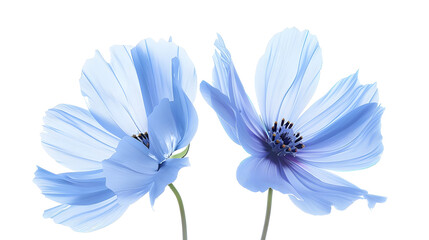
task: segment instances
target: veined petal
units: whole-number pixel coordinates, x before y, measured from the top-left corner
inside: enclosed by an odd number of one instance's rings
[[[172,76],[172,58],[178,58],[180,64],[181,80],[180,84],[188,97],[193,101],[195,97],[197,84],[197,79],[194,65],[187,55],[184,49],[179,47],[173,43],[162,40],[156,42],[150,38],[142,41],[135,47],[131,51],[140,84],[147,116],[149,116],[162,99],[166,98],[173,101]]]
[[[219,52],[215,52],[213,58],[215,65],[213,72],[213,86],[218,89],[229,98],[230,102],[237,113],[240,113],[247,127],[257,136],[262,139],[266,138],[266,132],[261,120],[258,115],[246,92],[245,91],[234,66],[231,56],[223,41],[222,37],[218,34],[218,38],[215,43],[215,45]]]
[[[107,63],[98,51],[92,59],[88,59],[83,68],[82,75],[80,80],[82,95],[86,98],[89,110],[96,120],[106,129],[120,138],[126,135],[131,135],[143,132],[147,127],[147,122],[140,86],[130,51],[130,47],[124,46],[115,46],[111,48],[111,64]]]
[[[339,119],[310,139],[304,142],[306,147],[298,154],[305,153],[316,152],[326,152],[328,151],[333,153],[337,151],[342,151],[349,144],[357,138],[367,126],[369,121],[379,112],[382,111],[380,106],[376,103],[367,103],[351,111]]]
[[[114,196],[102,202],[90,205],[71,205],[63,204],[53,208],[49,209],[44,212],[44,218],[52,218],[54,222],[60,224],[71,227],[74,231],[81,232],[89,232],[97,230],[106,226],[112,223],[118,219],[127,209],[128,205],[122,205],[117,202],[117,198],[118,197]]]
[[[183,90],[181,85],[179,84],[182,80],[182,74],[180,70],[180,63],[178,58],[173,58],[172,62],[173,84],[173,97],[174,101],[170,102],[171,108],[180,138],[180,140],[175,148],[178,149],[188,146],[190,143],[197,130],[198,124],[198,117],[195,109],[192,103],[187,96]]]
[[[162,161],[167,158],[176,150],[189,144],[196,130],[197,118],[195,110],[187,97],[183,94],[177,92],[177,97],[174,101],[170,101],[167,99],[163,99],[155,108],[149,118],[150,151],[156,156],[159,161]]]
[[[154,178],[154,182],[149,192],[151,204],[153,206],[155,202],[156,198],[157,198],[164,192],[165,188],[168,184],[172,183],[176,180],[178,173],[181,168],[189,166],[189,161],[187,157],[185,158],[171,158],[165,160],[162,164]]]
[[[335,121],[354,109],[364,104],[374,102],[378,102],[378,91],[375,84],[369,85],[361,85],[358,81],[358,72],[355,73],[341,80],[333,86],[331,90],[327,94],[317,101],[299,117],[295,124],[297,131],[302,133],[302,135],[309,139]]]
[[[291,184],[284,174],[279,162],[274,161],[266,157],[258,157],[250,156],[241,162],[237,170],[237,179],[240,184],[244,187],[251,191],[256,192],[265,192],[269,188],[279,191],[285,194],[292,194],[300,198],[300,196]]]
[[[260,60],[257,67],[255,80],[257,97],[263,119],[267,127],[283,118],[295,122],[313,95],[318,83],[320,70],[322,63],[321,51],[317,39],[306,30],[301,32],[295,28],[291,28],[279,33],[274,36],[269,43],[265,53]]]
[[[115,195],[111,190],[106,187],[105,180],[102,170],[89,171],[85,172],[74,172],[58,174],[54,174],[42,168],[38,167],[38,169],[35,173],[34,183],[41,189],[43,194],[48,198],[57,202],[72,205],[89,205],[101,202],[105,200],[109,199]]]
[[[357,134],[355,138],[350,138],[349,142],[344,142],[342,147],[337,148],[333,145],[329,145],[320,149],[309,150],[304,148],[297,154],[302,160],[311,165],[326,169],[343,171],[356,170],[370,167],[378,162],[383,151],[382,137],[381,132],[381,119],[384,109],[378,106],[376,110],[371,117],[370,115],[368,120],[363,128],[359,126],[362,130]],[[343,133],[338,133],[338,140],[341,141]]]
[[[284,171],[290,182],[303,199],[298,199],[293,196],[290,196],[291,200],[301,209],[306,212],[315,215],[322,215],[329,214],[331,210],[331,206],[333,206],[340,210],[344,210],[357,199],[367,199],[369,207],[374,207],[375,203],[383,203],[387,198],[368,194],[368,192],[359,188],[339,177],[326,171],[300,163],[298,161],[294,160],[289,161],[287,165],[284,165]]]
[[[230,102],[228,97],[226,96],[216,88],[212,87],[211,85],[204,81],[202,81],[200,85],[200,90],[202,95],[206,101],[213,109],[217,114],[220,121],[224,129],[228,135],[235,143],[240,144],[238,139],[237,132],[235,112],[234,108]]]
[[[118,196],[118,202],[122,204],[128,205],[134,202],[147,193],[150,189],[152,185],[154,177],[160,166],[159,161],[153,158],[145,145],[134,138],[126,136],[119,143],[115,153],[110,158],[103,161],[103,171],[106,178],[106,186],[110,189]]]
[[[267,156],[270,152],[271,148],[266,141],[265,138],[261,138],[252,131],[245,123],[240,113],[236,113],[237,125],[237,132],[240,144],[247,152],[253,156],[258,157],[263,157]]]
[[[105,130],[92,116],[87,110],[75,106],[67,105],[59,105],[54,108],[47,111],[44,120],[43,132],[41,134],[42,144],[49,155],[63,165],[71,169],[79,171],[87,171],[101,168],[101,161],[111,156],[114,152],[119,140],[118,138]]]

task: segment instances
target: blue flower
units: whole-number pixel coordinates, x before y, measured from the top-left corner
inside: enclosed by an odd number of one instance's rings
[[[129,206],[148,192],[152,206],[168,184],[174,182],[180,169],[189,165],[188,158],[170,158],[175,151],[188,146],[196,131],[198,123],[197,115],[191,101],[195,98],[197,84],[194,66],[184,50],[171,42],[146,39],[133,48],[126,46],[112,46],[110,63],[106,62],[99,52],[85,63],[80,81],[82,93],[86,100],[89,110],[69,105],[59,105],[47,111],[44,121],[44,130],[41,135],[44,148],[58,162],[76,172],[54,174],[39,167],[35,174],[34,181],[45,196],[61,204],[45,211],[44,216],[69,227],[76,231],[85,232],[93,231],[109,225],[121,216]]]
[[[358,81],[358,72],[341,80],[324,96],[304,111],[317,87],[322,63],[321,52],[317,39],[307,31],[300,31],[294,28],[285,30],[275,35],[269,43],[265,53],[258,63],[256,74],[256,90],[260,112],[259,116],[249,99],[240,81],[229,52],[220,36],[215,44],[218,49],[214,54],[213,87],[206,82],[201,82],[200,89],[204,98],[216,112],[223,127],[230,138],[245,149],[251,156],[242,161],[237,170],[237,180],[243,187],[255,192],[263,192],[270,188],[289,195],[291,200],[301,209],[310,214],[321,215],[330,213],[332,205],[341,211],[358,199],[367,199],[371,208],[377,203],[386,201],[384,197],[372,195],[326,170],[346,171],[367,168],[377,163],[383,150],[382,139],[380,131],[380,119],[384,110],[378,103],[378,91],[376,85],[361,85]]]

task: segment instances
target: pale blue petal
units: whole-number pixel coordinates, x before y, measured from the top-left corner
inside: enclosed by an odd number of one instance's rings
[[[333,145],[329,144],[321,149],[315,149],[311,150],[304,148],[297,155],[307,163],[325,169],[345,171],[353,170],[357,170],[370,167],[377,163],[379,160],[383,151],[382,137],[381,132],[381,119],[384,109],[380,107],[378,107],[372,116],[368,116],[368,120],[363,127],[359,126],[358,128],[363,129],[357,135],[348,142],[345,142],[342,147],[336,147]],[[344,133],[338,132],[338,141],[344,141],[340,139]],[[334,122],[333,125],[337,123]]]
[[[265,192],[269,188],[279,191],[285,194],[292,194],[300,198],[299,194],[297,192],[286,177],[278,161],[267,158],[250,156],[241,162],[237,170],[237,179],[240,184],[244,187],[251,191],[256,192]]]
[[[118,196],[118,201],[122,204],[128,205],[134,202],[147,193],[152,185],[154,176],[157,172],[160,166],[159,161],[153,158],[144,144],[133,138],[127,136],[122,139],[118,145],[115,153],[110,158],[103,161],[103,171],[106,178],[106,186],[110,189]]]
[[[270,154],[271,148],[265,139],[267,138],[261,138],[257,135],[250,129],[248,127],[242,117],[240,113],[236,114],[237,122],[237,130],[239,141],[242,147],[250,154],[255,157],[264,157],[268,155],[269,152]]]
[[[229,100],[227,96],[226,96],[216,88],[213,87],[203,80],[200,85],[200,90],[202,95],[206,101],[213,109],[217,114],[220,121],[224,129],[228,135],[235,143],[240,144],[238,138],[237,133],[235,111]]]
[[[148,120],[149,124],[150,150],[157,158],[160,161],[162,161],[170,156],[174,151],[179,149],[179,148],[187,146],[195,133],[197,125],[197,118],[195,110],[189,100],[183,95],[177,97],[174,101],[168,101],[168,99],[163,99],[154,109]]]
[[[87,60],[83,68],[82,75],[80,81],[82,94],[86,99],[90,112],[99,123],[106,129],[120,138],[126,135],[131,135],[143,132],[147,129],[147,119],[145,115],[142,94],[141,94],[139,82],[131,55],[129,47],[123,46],[115,46],[111,48],[111,64],[107,63],[98,51],[92,59]]]
[[[53,157],[58,162],[71,169],[79,171],[87,171],[101,168],[101,161],[109,157],[113,154],[118,143],[119,139],[105,130],[91,115],[88,111],[78,107],[69,105],[59,105],[54,108],[47,111],[44,120],[43,132],[41,134],[42,144],[49,155]]]
[[[147,116],[151,114],[154,108],[162,99],[166,98],[173,101],[172,78],[172,59],[176,57],[180,60],[181,86],[186,93],[189,99],[194,100],[196,92],[197,80],[195,69],[193,64],[184,50],[173,43],[162,40],[156,42],[151,39],[147,39],[140,42],[136,47],[131,50],[132,55],[139,80]]]
[[[155,202],[156,198],[157,198],[164,192],[165,188],[168,184],[172,183],[176,180],[178,173],[181,168],[189,166],[189,161],[187,157],[185,158],[175,158],[167,159],[162,163],[160,168],[158,172],[154,178],[154,182],[149,192],[151,204],[153,206]]]
[[[310,139],[305,141],[305,149],[300,150],[299,154],[314,152],[328,152],[342,151],[349,144],[359,136],[368,124],[374,115],[381,111],[381,107],[376,103],[368,103],[356,108],[339,119]]]
[[[118,219],[127,209],[128,205],[122,205],[117,202],[116,196],[113,197],[102,202],[90,205],[71,205],[63,204],[53,208],[49,209],[44,212],[44,217],[53,219],[55,223],[61,224],[69,227],[78,232],[91,232],[100,229],[109,225]]]
[[[111,190],[106,187],[104,175],[102,174],[102,170],[89,171],[85,172],[75,172],[58,174],[54,174],[39,167],[35,173],[34,183],[41,189],[43,194],[48,198],[57,202],[73,205],[88,205],[98,203],[108,199],[115,195]]]
[[[180,70],[180,63],[177,57],[172,60],[173,76],[173,100],[170,104],[174,119],[173,119],[176,123],[178,133],[180,137],[180,140],[175,148],[178,149],[185,147],[190,143],[197,130],[198,124],[198,117],[195,109],[192,103],[187,96],[180,85],[178,84],[181,80],[182,76]]]
[[[321,51],[317,39],[306,30],[301,32],[295,28],[291,28],[279,33],[274,36],[269,43],[264,54],[260,60],[257,67],[255,80],[257,97],[262,117],[267,127],[284,118],[288,121],[295,122],[303,110],[310,100],[317,86],[320,71],[322,63]]]
[[[352,110],[364,104],[374,102],[378,102],[378,91],[375,84],[369,85],[361,85],[358,81],[358,72],[343,79],[336,84],[334,86],[328,93],[308,108],[299,118],[295,123],[294,128],[303,136],[307,139],[311,138],[330,124],[343,116]]]
[[[225,45],[223,40],[218,33],[218,38],[215,43],[215,45],[219,52],[215,52],[213,58],[215,65],[213,72],[213,86],[218,89],[229,98],[230,102],[237,113],[240,113],[242,118],[247,126],[255,135],[261,139],[266,139],[266,131],[264,126],[254,107],[245,91],[236,71],[229,52]]]
[[[322,215],[329,214],[331,210],[331,206],[333,206],[340,210],[344,210],[355,201],[359,199],[367,199],[369,207],[373,207],[377,203],[385,202],[386,198],[368,194],[368,192],[359,188],[339,177],[326,171],[300,163],[299,164],[299,159],[289,161],[284,167],[284,171],[290,182],[300,195],[302,199],[298,199],[293,196],[290,197],[293,202],[301,209],[309,214],[318,215]]]

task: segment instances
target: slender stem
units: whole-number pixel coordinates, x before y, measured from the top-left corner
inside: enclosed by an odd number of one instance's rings
[[[179,193],[175,187],[171,182],[168,186],[170,187],[177,199],[179,206],[181,217],[182,226],[182,230],[183,240],[187,240],[187,227],[185,213],[183,202],[181,197]]]
[[[269,188],[268,193],[267,204],[265,220],[264,225],[263,231],[262,235],[261,240],[265,240],[266,238],[267,233],[269,224],[270,216],[271,212],[272,200],[273,191],[272,188]]]

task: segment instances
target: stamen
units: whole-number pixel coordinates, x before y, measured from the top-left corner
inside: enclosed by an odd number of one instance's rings
[[[272,150],[275,154],[284,156],[289,155],[295,156],[299,149],[306,147],[302,142],[303,138],[300,133],[294,133],[293,128],[294,124],[289,121],[286,122],[284,118],[280,121],[280,125],[276,120],[268,132],[271,137],[266,140],[272,148]]]

